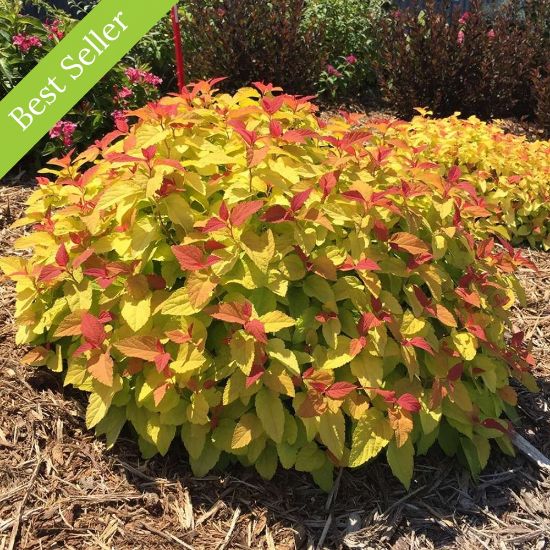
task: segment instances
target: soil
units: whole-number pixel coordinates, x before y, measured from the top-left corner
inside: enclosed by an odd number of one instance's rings
[[[237,467],[199,479],[192,476],[182,446],[174,445],[167,457],[141,460],[136,445],[125,433],[113,449],[107,452],[103,442],[86,429],[84,421],[85,397],[62,385],[60,377],[48,371],[21,366],[20,359],[25,351],[14,346],[13,286],[0,281],[0,549],[134,549],[138,548],[253,549],[423,549],[442,548],[468,550],[525,548],[550,549],[550,477],[521,454],[513,458],[494,452],[488,466],[477,481],[472,480],[460,464],[435,450],[416,461],[414,481],[409,493],[395,480],[383,460],[377,460],[359,469],[340,472],[335,491],[330,496],[317,489],[307,475],[281,469],[270,482],[264,481],[252,470]],[[550,456],[550,253],[526,251],[540,271],[519,273],[528,295],[527,306],[514,309],[514,325],[526,332],[538,362],[535,372],[541,391],[537,394],[520,391],[521,434],[544,454]],[[20,215],[31,187],[16,182],[0,187],[0,255],[12,254],[11,245],[21,231],[8,228]]]

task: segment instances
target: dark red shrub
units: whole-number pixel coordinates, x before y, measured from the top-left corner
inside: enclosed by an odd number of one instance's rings
[[[193,78],[203,78],[223,75],[228,77],[225,85],[234,88],[245,85],[256,80],[275,83],[292,92],[311,92],[326,62],[326,54],[323,50],[323,28],[317,21],[310,18],[304,23],[305,0],[186,0],[184,5],[190,19],[186,24],[186,34],[192,42],[189,49],[194,53],[187,62]]]
[[[533,86],[536,102],[536,109],[535,113],[538,123],[550,134],[550,61],[546,66],[533,72]]]
[[[479,1],[473,0],[470,12],[462,13],[449,1],[441,2],[413,0],[409,9],[396,12],[382,22],[379,35],[380,59],[377,65],[377,74],[383,98],[403,116],[413,115],[414,107],[427,106],[438,115],[449,115],[458,110],[465,115],[475,114],[485,118],[495,117],[533,115],[535,106],[532,75],[548,55],[547,23],[550,12],[550,0],[513,0],[492,13],[483,9]]]

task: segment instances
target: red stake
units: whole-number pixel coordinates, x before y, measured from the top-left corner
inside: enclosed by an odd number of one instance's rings
[[[176,63],[177,70],[178,88],[179,92],[182,92],[185,86],[184,58],[183,51],[177,4],[171,9],[171,16],[174,40]]]

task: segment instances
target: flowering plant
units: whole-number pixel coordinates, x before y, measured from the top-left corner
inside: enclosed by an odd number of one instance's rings
[[[341,56],[335,64],[327,64],[325,70],[321,73],[317,87],[321,96],[325,96],[333,101],[338,97],[347,97],[349,88],[353,83],[358,60],[355,55],[351,54],[345,56]]]
[[[63,155],[72,147],[78,147],[92,138],[114,129],[117,124],[124,124],[126,120],[126,112],[158,97],[158,91],[163,79],[152,73],[148,68],[132,55],[133,66],[127,66],[124,62],[110,71],[67,115],[65,119],[56,123],[47,136],[34,150],[41,155]],[[22,11],[23,2],[0,0],[0,98],[8,93],[65,35],[74,25],[75,21],[58,10],[49,15],[43,22],[36,18],[24,15]]]

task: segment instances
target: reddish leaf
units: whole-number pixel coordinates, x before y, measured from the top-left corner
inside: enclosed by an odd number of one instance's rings
[[[266,113],[271,116],[275,113],[281,108],[284,103],[285,99],[285,95],[280,95],[275,97],[264,97],[260,100],[260,104]]]
[[[280,205],[275,205],[268,208],[265,213],[261,216],[260,220],[272,223],[278,223],[287,220],[290,213],[287,209]]]
[[[38,277],[38,281],[47,282],[51,281],[55,279],[64,272],[64,268],[62,268],[56,265],[50,265],[41,267],[40,273]]]
[[[275,138],[279,138],[282,134],[282,126],[280,122],[276,120],[271,120],[269,126],[270,131],[270,135]]]
[[[73,260],[72,264],[75,269],[88,260],[95,252],[94,250],[90,248],[85,251],[79,255]]]
[[[367,388],[373,390],[380,396],[388,403],[395,403],[396,401],[395,395],[395,391],[379,389],[380,388]]]
[[[222,220],[226,222],[228,221],[229,217],[229,211],[227,205],[223,200],[220,205],[219,211],[219,215]]]
[[[55,258],[58,265],[62,267],[66,267],[67,266],[69,261],[69,257],[66,249],[64,244],[61,244],[56,254]]]
[[[333,384],[325,391],[325,395],[333,399],[343,399],[350,393],[358,387],[356,385],[349,382],[341,381],[343,382],[337,382]]]
[[[294,196],[291,202],[291,207],[292,211],[297,212],[305,203],[309,197],[313,189],[310,188],[295,195]]]
[[[153,159],[155,155],[157,150],[157,146],[156,145],[152,145],[148,147],[141,150],[144,157],[147,161],[149,161]]]
[[[488,340],[485,331],[480,325],[476,324],[469,324],[469,323],[466,325],[466,329],[472,334],[478,338],[483,341],[487,341]]]
[[[323,192],[323,197],[327,197],[336,186],[338,180],[336,172],[329,172],[321,177],[319,184],[320,187]]]
[[[386,225],[382,221],[377,219],[373,225],[373,230],[377,239],[382,242],[386,242],[389,238],[389,231]]]
[[[397,404],[403,409],[409,412],[414,413],[420,411],[421,407],[419,400],[413,395],[409,393],[402,394],[397,400]]]
[[[129,358],[128,360],[127,367],[125,373],[125,374],[129,375],[133,375],[138,373],[142,371],[143,369],[143,361],[142,359],[134,358]]]
[[[362,315],[358,323],[357,328],[360,334],[364,335],[370,330],[384,324],[384,321],[380,319],[370,312],[366,312],[362,314]]]
[[[289,130],[282,135],[282,139],[290,143],[305,143],[306,139],[316,137],[319,135],[312,130],[308,129],[292,129],[294,130]]]
[[[481,307],[481,300],[479,294],[475,291],[469,292],[464,288],[460,287],[455,289],[455,294],[461,298],[465,302],[476,307]]]
[[[112,313],[107,311],[104,311],[99,314],[98,319],[102,324],[106,324],[110,322],[114,319],[114,317]]]
[[[265,84],[262,82],[257,81],[252,83],[263,95],[275,91],[282,91],[282,88],[275,86],[271,83]]]
[[[328,320],[337,318],[337,314],[334,312],[320,311],[322,312],[318,313],[315,317],[315,321],[316,320],[322,323],[326,323]]]
[[[448,174],[447,178],[449,182],[457,182],[461,175],[461,171],[459,167],[457,166],[452,166],[449,171]]]
[[[254,363],[250,373],[247,377],[245,384],[246,388],[248,388],[254,384],[258,379],[260,379],[265,372],[265,370],[261,364]]]
[[[512,335],[511,341],[511,345],[516,348],[520,347],[522,345],[524,338],[524,332],[522,331],[518,331]]]
[[[417,336],[412,338],[407,340],[407,339],[403,341],[403,345],[412,346],[422,349],[426,351],[432,355],[434,355],[433,349],[427,341],[422,337]]]
[[[257,201],[253,201],[237,204],[232,210],[230,214],[230,221],[233,226],[238,227],[246,221],[255,213],[263,207],[264,201],[260,200],[255,200]]]
[[[462,375],[464,368],[464,367],[463,363],[459,363],[455,365],[449,370],[449,371],[447,375],[447,380],[453,382],[459,379]]]
[[[164,278],[160,275],[156,274],[150,274],[146,276],[148,285],[151,290],[164,290],[166,287],[166,282]]]
[[[362,337],[352,339],[350,342],[350,349],[349,351],[350,355],[355,356],[361,352],[367,344],[367,340],[365,336],[360,336]]]
[[[245,323],[244,327],[245,331],[254,337],[256,341],[267,345],[267,336],[265,332],[265,328],[263,323],[258,320],[250,320]]]
[[[368,258],[363,258],[355,265],[355,269],[358,270],[372,270],[372,271],[381,269],[379,265],[373,260]]]
[[[83,335],[87,343],[91,345],[95,348],[99,348],[106,338],[106,332],[100,320],[88,312],[84,312],[82,315],[81,326],[82,335]]]
[[[223,303],[210,309],[209,312],[212,317],[219,320],[230,323],[237,323],[243,325],[250,320],[250,313],[247,316],[248,310],[245,310],[245,304],[233,302]]]
[[[243,138],[248,147],[252,147],[258,138],[258,134],[256,132],[247,130],[245,125],[242,120],[231,120],[227,123],[233,127],[236,132]]]
[[[180,265],[183,270],[194,271],[200,270],[209,267],[220,260],[218,256],[211,255],[204,259],[202,250],[196,246],[192,245],[179,245],[177,246],[172,246],[172,250]]]
[[[205,233],[209,233],[213,231],[217,231],[218,230],[223,229],[227,226],[226,225],[224,221],[216,217],[211,217],[207,222],[202,228],[201,231]]]
[[[509,425],[508,429],[503,426],[502,425],[498,420],[490,418],[484,419],[481,423],[485,428],[498,430],[499,431],[505,434],[508,434],[510,430],[510,426]]]
[[[431,302],[425,294],[419,287],[415,285],[413,288],[415,296],[423,308],[427,307],[431,305]]]
[[[158,372],[163,374],[166,376],[170,376],[170,370],[168,369],[168,365],[172,359],[169,353],[165,352],[163,347],[161,345],[162,352],[157,354],[154,360],[155,365]]]

